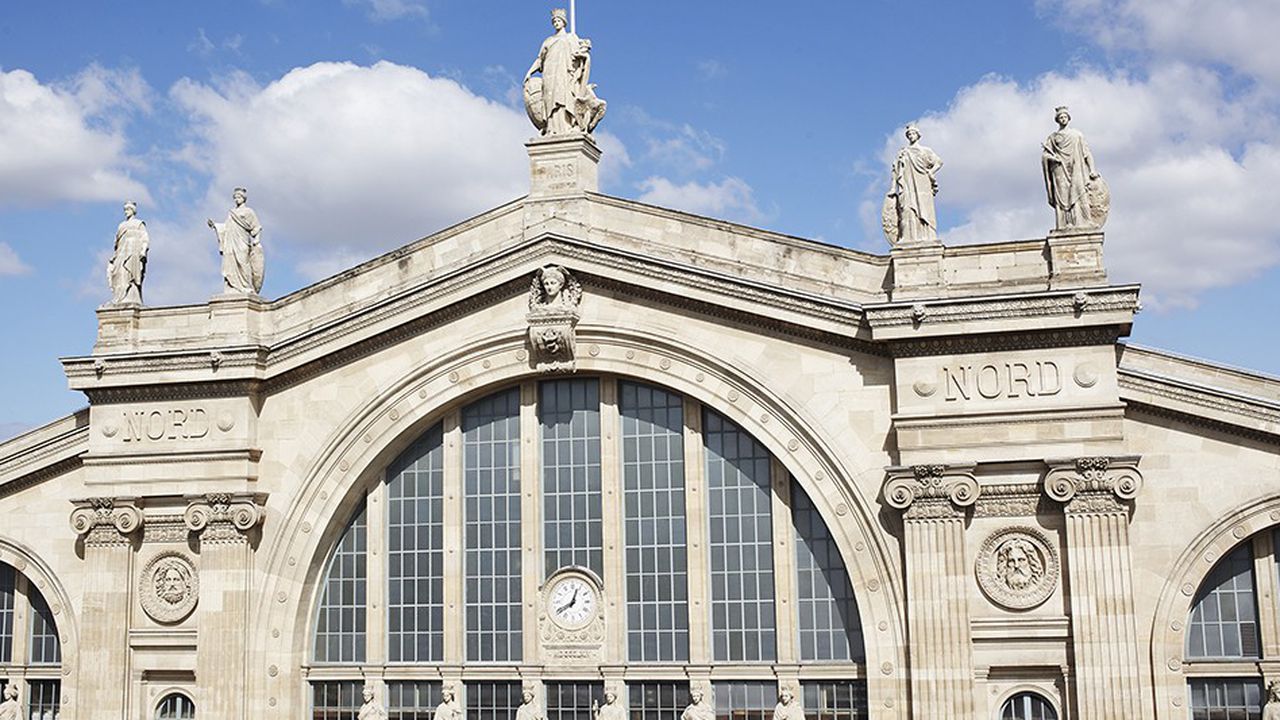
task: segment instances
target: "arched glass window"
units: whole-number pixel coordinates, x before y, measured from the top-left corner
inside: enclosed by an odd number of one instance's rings
[[[0,563],[0,666],[22,678],[18,683],[25,694],[25,706],[30,720],[57,720],[60,713],[61,687],[61,645],[54,614],[36,583],[11,566]],[[24,642],[15,642],[16,634],[22,634]]]
[[[427,678],[443,664],[456,669],[458,699],[476,720],[511,717],[520,703],[523,680],[559,663],[544,649],[542,597],[547,579],[568,566],[587,568],[603,583],[606,641],[623,643],[628,680],[617,691],[632,718],[670,720],[684,711],[694,682],[712,681],[718,714],[740,720],[771,717],[777,698],[777,666],[798,667],[803,703],[820,720],[860,720],[868,715],[865,656],[856,598],[836,540],[821,512],[833,499],[808,493],[762,443],[728,417],[668,389],[620,378],[572,376],[524,383],[447,410],[368,488],[360,511],[339,540],[319,584],[314,642],[316,667],[307,668],[314,719],[353,720],[366,677],[375,677],[392,719],[428,718],[440,701],[441,683]],[[604,703],[601,667],[585,668],[580,675],[561,670],[533,688],[549,718],[588,718],[593,703]],[[688,677],[687,666],[699,667],[699,678]]]
[[[1043,697],[1035,693],[1023,692],[1015,695],[1007,700],[1001,709],[1000,720],[1058,720],[1058,716],[1051,703]]]
[[[1259,658],[1258,625],[1255,595],[1253,544],[1246,541],[1221,560],[1205,580],[1194,600],[1187,635],[1187,657],[1194,659],[1223,658]]]
[[[194,702],[186,696],[179,693],[173,693],[166,696],[157,707],[156,720],[193,720],[196,716]]]

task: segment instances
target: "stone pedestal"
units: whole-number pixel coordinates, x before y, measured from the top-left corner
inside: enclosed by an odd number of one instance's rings
[[[572,134],[532,139],[526,145],[530,156],[531,178],[530,199],[540,199],[578,195],[588,192],[598,192],[598,167],[601,151],[591,136],[583,134]]]
[[[1099,230],[1056,230],[1050,232],[1047,241],[1047,251],[1049,264],[1051,289],[1097,286],[1108,284],[1103,259],[1103,233]]]
[[[260,336],[267,303],[261,296],[241,294],[228,293],[214,296],[209,302],[209,334],[211,338],[224,343],[255,343]]]
[[[898,301],[940,297],[944,295],[945,283],[943,272],[943,262],[944,248],[941,243],[919,243],[915,244],[901,244],[892,248],[890,252],[892,267],[892,285],[890,296],[892,301]]]
[[[1102,720],[1118,720],[1142,717],[1143,692],[1132,579],[1128,504],[1139,492],[1142,482],[1135,458],[1083,458],[1066,461],[1051,461],[1044,492],[1063,504],[1066,518],[1067,568],[1071,591],[1070,613],[1075,664],[1078,717]]]
[[[80,709],[78,717],[90,720],[120,720],[126,716],[131,681],[129,647],[130,610],[132,583],[131,563],[134,552],[134,534],[142,526],[142,514],[132,499],[112,498],[95,498],[75,502],[76,507],[71,516],[72,529],[83,539],[85,588],[81,619],[84,630],[77,664],[83,669],[77,701]]]
[[[975,683],[970,616],[967,601],[970,581],[966,563],[964,535],[967,509],[978,499],[979,487],[972,473],[972,465],[925,465],[906,468],[890,468],[883,495],[887,504],[903,512],[903,552],[906,562],[906,588],[912,698],[912,717],[934,720],[968,720],[975,717]]]
[[[97,310],[98,324],[98,334],[94,352],[110,351],[117,348],[127,348],[136,341],[139,324],[139,318],[142,308],[140,304],[125,304],[121,305],[104,305]]]

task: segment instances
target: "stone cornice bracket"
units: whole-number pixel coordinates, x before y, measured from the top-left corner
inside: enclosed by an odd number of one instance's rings
[[[114,546],[131,544],[130,536],[143,526],[143,516],[138,498],[130,497],[96,497],[86,499],[72,500],[75,507],[70,516],[71,527],[78,535],[83,537],[86,546]]]
[[[964,517],[966,510],[975,504],[982,491],[973,473],[974,464],[933,464],[888,468],[886,481],[882,491],[884,501],[890,506],[903,512],[904,519],[923,519],[957,517]]]
[[[232,543],[247,542],[249,533],[263,521],[265,514],[263,503],[265,495],[250,493],[211,493],[204,496],[188,496],[188,506],[183,516],[187,529],[200,536],[201,543]]]
[[[1136,498],[1143,486],[1143,477],[1138,468],[1139,456],[1094,457],[1048,460],[1049,469],[1044,480],[1044,491],[1047,496],[1063,505],[1067,513],[1094,512],[1127,512],[1127,504]]]

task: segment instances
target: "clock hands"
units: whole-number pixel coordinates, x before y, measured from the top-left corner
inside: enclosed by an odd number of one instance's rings
[[[575,586],[573,595],[570,602],[557,608],[555,613],[560,614],[574,606],[578,598],[581,588],[576,586]]]

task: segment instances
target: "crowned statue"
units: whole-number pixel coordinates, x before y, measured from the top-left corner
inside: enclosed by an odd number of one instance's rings
[[[605,689],[604,697],[605,701],[604,705],[600,705],[594,701],[592,707],[593,720],[627,720],[627,713],[625,707],[619,701],[618,694],[616,688],[609,687]]]
[[[715,709],[711,702],[706,688],[695,684],[691,689],[691,701],[681,714],[681,720],[715,720]]]
[[[225,223],[216,223],[211,219],[207,219],[208,226],[216,231],[219,251],[222,257],[222,273],[224,281],[224,292],[235,294],[258,294],[262,289],[264,273],[264,262],[261,240],[262,227],[255,212],[247,204],[247,189],[238,186],[233,192],[234,207],[230,210]]]
[[[1058,130],[1049,135],[1042,147],[1042,165],[1048,203],[1055,211],[1056,230],[1099,229],[1105,224],[1110,207],[1110,193],[1107,184],[1096,170],[1093,156],[1084,135],[1078,129],[1067,127],[1072,117],[1066,105],[1055,108],[1055,120],[1058,124]]]
[[[457,699],[453,685],[445,684],[441,690],[441,701],[436,708],[434,716],[434,720],[463,720],[465,713],[461,704]]]
[[[805,720],[805,716],[801,707],[795,700],[794,694],[791,688],[783,686],[779,694],[779,700],[775,707],[772,720]]]
[[[0,720],[26,720],[19,700],[20,694],[18,686],[12,682],[4,686],[3,697],[3,702],[0,702]]]
[[[522,696],[522,703],[517,710],[514,720],[546,720],[546,716],[537,700],[534,687],[530,684],[526,684],[523,689]]]
[[[142,286],[145,274],[150,241],[145,223],[137,217],[137,202],[129,201],[124,204],[123,209],[125,218],[117,227],[113,254],[107,265],[107,276],[112,295],[110,305],[140,305],[142,301]]]
[[[1280,720],[1280,681],[1270,681],[1267,685],[1263,711],[1261,720]]]
[[[891,245],[929,243],[938,243],[935,197],[938,191],[936,175],[943,165],[941,158],[931,149],[920,144],[921,132],[913,125],[908,125],[904,133],[909,144],[900,150],[892,167],[891,187],[886,197],[883,210],[884,231]]]
[[[525,76],[523,87],[526,110],[534,126],[545,136],[592,132],[605,114],[607,104],[594,93],[595,86],[590,82],[591,60],[591,41],[580,38],[569,29],[566,11],[558,8],[552,11],[554,34],[544,41],[537,56]]]
[[[387,710],[380,704],[375,701],[375,695],[374,688],[370,685],[365,685],[363,689],[363,704],[359,710],[357,718],[360,720],[387,720],[388,716]]]

